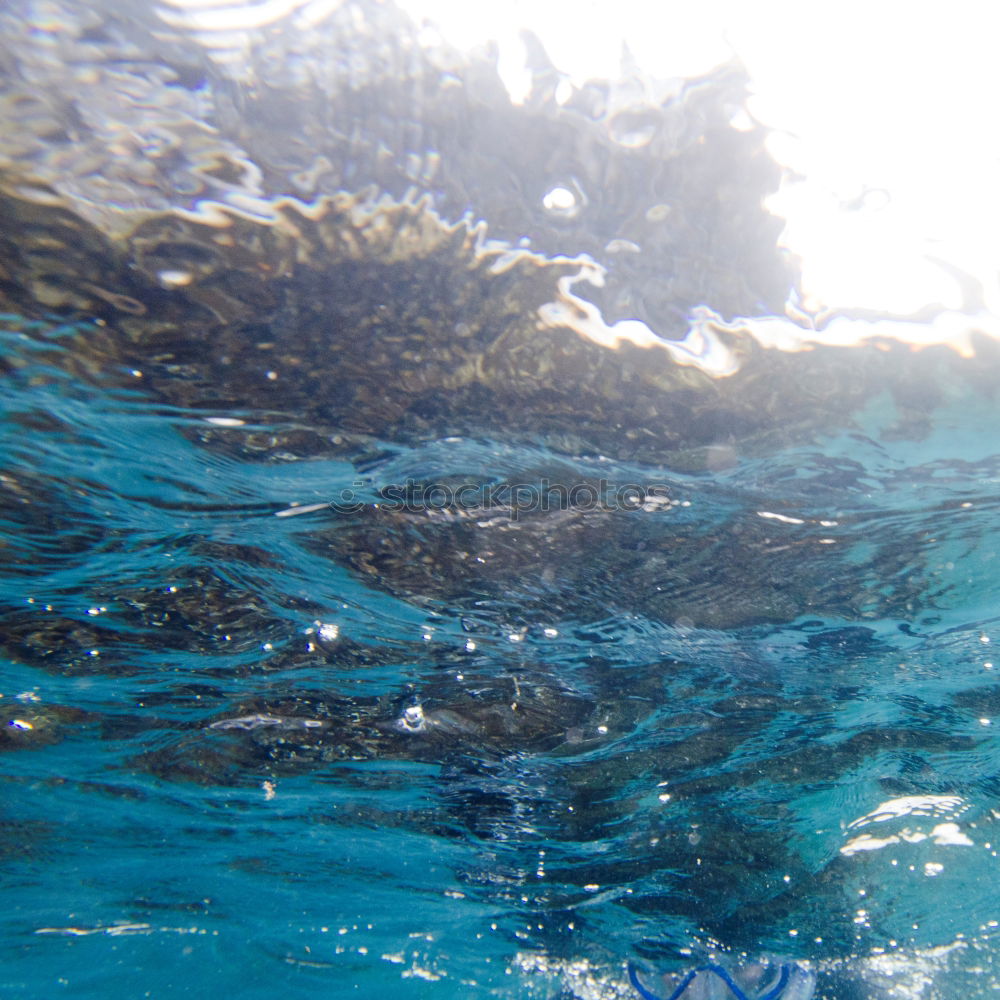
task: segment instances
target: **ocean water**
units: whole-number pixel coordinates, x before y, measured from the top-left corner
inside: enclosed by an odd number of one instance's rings
[[[89,331],[27,324],[5,316],[4,475],[3,994],[13,996],[272,995],[539,996],[629,996],[623,962],[638,957],[646,968],[679,969],[692,952],[804,957],[824,971],[821,996],[989,996],[994,985],[998,799],[996,604],[995,401],[988,392],[943,408],[923,442],[880,443],[878,405],[857,430],[699,473],[615,464],[492,438],[385,447],[364,466],[372,485],[465,470],[567,469],[586,482],[599,463],[611,477],[666,485],[677,507],[556,513],[629,537],[643,573],[658,538],[694,529],[709,535],[742,518],[768,522],[769,545],[792,545],[819,522],[855,568],[855,614],[801,614],[786,622],[707,627],[695,621],[761,584],[720,547],[672,622],[651,615],[648,580],[608,578],[600,550],[555,563],[564,580],[515,569],[511,580],[417,602],[372,585],[315,541],[353,533],[358,516],[321,508],[295,517],[275,515],[357,483],[356,466],[343,460],[235,459],[201,440],[211,416],[84,383],[51,363]],[[870,604],[902,580],[907,606],[879,615]],[[826,575],[825,547],[805,551],[803,572]],[[889,548],[892,575],[871,572],[872,551]],[[528,531],[531,515],[505,513],[509,532]],[[845,965],[867,991],[845,994]]]
[[[0,161],[0,368],[4,377],[0,495],[0,995],[15,997],[362,997],[605,1000],[636,997],[627,965],[665,999],[684,970],[711,958],[733,969],[791,959],[816,975],[816,1000],[945,1000],[996,995],[1000,903],[1000,621],[997,354],[980,315],[953,348],[929,336],[945,309],[920,317],[844,316],[869,332],[840,346],[786,319],[797,277],[761,200],[781,179],[758,130],[728,125],[744,83],[731,66],[617,113],[597,85],[554,104],[548,83],[519,111],[485,77],[490,61],[423,66],[405,42],[374,44],[387,5],[345,5],[314,49],[276,30],[252,55],[275,73],[268,86],[238,81],[150,17],[12,5],[1,108],[20,146]],[[60,103],[73,73],[93,87],[76,118]],[[433,79],[411,120],[400,111],[407,81]],[[317,100],[318,79],[337,98],[309,120],[295,96]],[[368,63],[345,62],[353,30],[367,43]],[[921,326],[932,343],[918,350],[905,341]]]

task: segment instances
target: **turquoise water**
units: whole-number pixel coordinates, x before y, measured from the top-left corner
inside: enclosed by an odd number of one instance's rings
[[[892,401],[876,396],[849,432],[817,432],[809,442],[737,454],[715,471],[686,472],[549,449],[512,434],[373,446],[360,458],[254,452],[250,436],[280,430],[244,410],[223,447],[214,435],[225,412],[173,406],[66,363],[95,328],[4,318],[3,610],[0,993],[6,996],[332,996],[597,998],[631,996],[624,963],[637,960],[652,988],[670,992],[653,972],[679,970],[702,954],[789,956],[813,963],[821,998],[991,996],[996,989],[1000,693],[995,565],[998,404],[990,386],[961,395],[945,381],[923,440],[894,440]],[[386,485],[444,474],[505,478],[541,475],[661,484],[678,503],[666,509],[545,515],[587,522],[588,550],[554,554],[549,573],[530,573],[514,558],[521,545],[534,552],[544,519],[515,522],[490,542],[510,571],[434,582],[460,524],[418,513],[400,535],[439,553],[428,570],[365,572],[367,517]],[[795,582],[834,575],[841,615],[804,609],[785,621],[739,621],[740,593],[771,585],[731,535],[766,521],[769,551],[799,545]],[[694,532],[731,540],[710,548],[711,571],[672,583],[687,613],[656,614],[657,545]],[[276,515],[350,490],[360,492],[364,510]]]

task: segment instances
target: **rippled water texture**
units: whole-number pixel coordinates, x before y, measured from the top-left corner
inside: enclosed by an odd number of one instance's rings
[[[884,336],[840,347],[783,318],[796,274],[775,243],[782,224],[761,205],[781,181],[758,126],[733,123],[746,87],[738,66],[672,84],[596,82],[567,91],[539,48],[530,99],[513,107],[489,59],[426,46],[402,16],[381,3],[311,11],[310,31],[264,31],[240,72],[206,50],[184,17],[15,1],[3,12],[0,192],[0,364],[5,382],[0,512],[2,674],[0,678],[0,992],[5,996],[391,996],[606,1000],[636,996],[625,963],[667,997],[678,972],[710,955],[734,966],[771,956],[803,962],[823,999],[988,997],[1000,984],[996,955],[1000,790],[997,529],[997,349],[969,319],[961,351]]]

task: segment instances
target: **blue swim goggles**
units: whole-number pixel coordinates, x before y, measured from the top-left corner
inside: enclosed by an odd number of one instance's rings
[[[661,998],[646,988],[640,981],[636,967],[630,962],[628,966],[629,981],[644,1000],[678,1000],[687,993],[688,1000],[722,1000],[730,997],[736,1000],[810,1000],[815,990],[816,980],[813,973],[792,962],[763,968],[758,982],[752,985],[748,983],[738,984],[726,968],[716,963],[709,963],[688,971],[669,997]]]

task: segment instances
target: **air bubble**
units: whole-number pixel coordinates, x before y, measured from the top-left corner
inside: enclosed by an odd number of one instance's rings
[[[424,730],[425,726],[425,718],[422,706],[417,705],[407,707],[398,723],[399,727],[403,730],[409,732],[420,732]]]
[[[552,216],[567,219],[572,219],[578,216],[584,204],[585,200],[578,187],[561,184],[553,187],[545,194],[542,200],[543,208]]]

